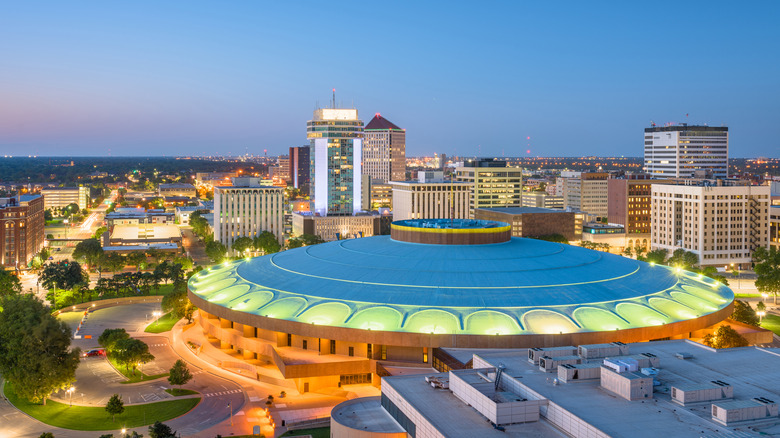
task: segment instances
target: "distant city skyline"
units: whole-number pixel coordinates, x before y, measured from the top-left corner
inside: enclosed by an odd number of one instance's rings
[[[780,5],[771,1],[740,8],[729,2],[685,3],[507,3],[488,8],[466,3],[447,6],[409,3],[367,3],[225,4],[141,1],[130,4],[12,3],[0,15],[0,156],[174,156],[287,154],[289,147],[308,145],[304,126],[317,104],[327,108],[334,87],[338,106],[355,107],[364,121],[378,112],[406,130],[406,156],[430,156],[436,153],[464,156],[643,156],[643,130],[653,122],[661,126],[669,122],[729,126],[729,157],[778,157],[780,142],[772,127],[780,117],[780,57],[775,56]]]

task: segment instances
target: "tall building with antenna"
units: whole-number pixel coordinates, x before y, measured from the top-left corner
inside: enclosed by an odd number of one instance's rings
[[[350,215],[361,210],[361,187],[362,173],[361,162],[363,142],[363,123],[358,117],[357,109],[336,108],[334,88],[331,108],[319,108],[314,111],[313,118],[307,122],[307,137],[310,142],[310,181],[314,212],[322,216],[333,215]]]
[[[405,145],[406,131],[384,118],[380,113],[376,113],[374,118],[367,124],[364,130],[364,144],[362,158],[363,173],[375,180],[380,180],[385,183],[389,181],[405,181],[406,168]]]
[[[700,171],[703,177],[728,178],[728,127],[715,127],[682,123],[677,125],[659,126],[653,126],[644,130],[644,170],[655,178],[684,178],[693,177],[696,171]]]

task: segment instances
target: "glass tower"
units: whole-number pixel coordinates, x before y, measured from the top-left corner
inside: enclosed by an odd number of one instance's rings
[[[311,193],[315,212],[321,215],[350,215],[361,210],[361,163],[363,128],[363,122],[358,119],[358,113],[356,109],[325,108],[314,110],[313,119],[307,122],[307,137],[310,142],[310,175]]]

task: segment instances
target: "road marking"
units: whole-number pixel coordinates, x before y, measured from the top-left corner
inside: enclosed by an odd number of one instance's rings
[[[220,396],[225,395],[239,393],[243,391],[239,389],[235,389],[234,390],[222,391],[220,392],[208,393],[203,396],[205,397]]]

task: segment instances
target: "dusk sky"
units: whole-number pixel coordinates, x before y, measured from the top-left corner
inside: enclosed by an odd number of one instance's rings
[[[780,156],[780,25],[780,2],[453,2],[430,4],[419,2],[207,2],[203,1],[63,2],[18,2],[6,2],[0,14],[0,155],[194,155],[286,153],[288,147],[306,144],[305,126],[317,104],[327,106],[335,86],[339,103],[357,108],[365,124],[378,112],[407,131],[407,156],[431,155],[435,152],[462,155],[534,156],[643,155],[643,127],[672,121],[730,126],[730,157]]]

